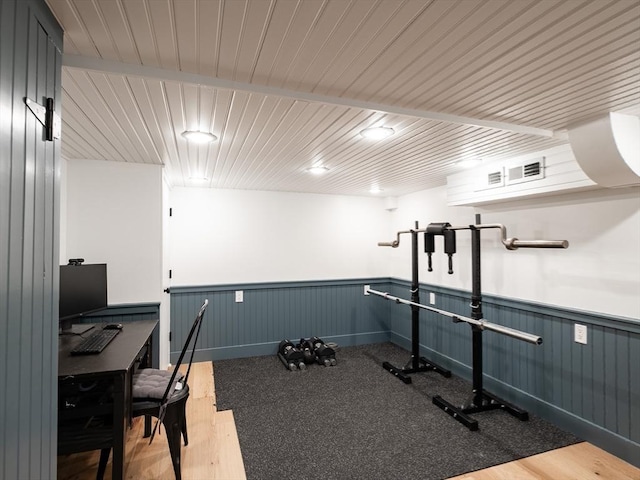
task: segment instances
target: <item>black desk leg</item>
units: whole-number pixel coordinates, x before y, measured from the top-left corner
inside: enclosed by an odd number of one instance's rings
[[[123,373],[114,377],[114,393],[113,432],[114,436],[113,443],[112,472],[112,480],[120,480],[124,479],[124,451],[126,439],[126,432],[127,418],[125,413],[126,391],[125,385],[126,375]]]

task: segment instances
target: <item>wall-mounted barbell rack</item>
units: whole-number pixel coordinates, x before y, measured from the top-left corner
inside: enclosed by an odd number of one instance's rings
[[[472,393],[468,404],[458,407],[437,395],[433,397],[433,403],[471,430],[478,430],[478,422],[468,414],[497,409],[504,410],[521,420],[529,420],[527,412],[485,390],[483,384],[482,331],[488,330],[536,345],[542,344],[542,337],[490,322],[483,318],[482,307],[481,284],[480,232],[484,229],[501,229],[502,244],[509,250],[516,250],[520,248],[568,248],[569,243],[565,240],[531,240],[525,241],[514,238],[507,238],[506,227],[501,224],[481,224],[480,215],[476,214],[474,225],[452,226],[448,223],[433,223],[423,230],[419,230],[417,221],[413,230],[398,232],[396,240],[392,242],[378,242],[379,246],[399,247],[400,241],[400,234],[412,233],[412,297],[410,301],[396,297],[380,291],[369,289],[369,293],[410,306],[412,310],[412,350],[411,359],[415,365],[417,359],[425,363],[431,363],[419,356],[419,310],[424,309],[451,318],[452,322],[466,322],[472,327]],[[434,236],[441,234],[444,238],[444,249],[449,258],[449,274],[453,273],[452,255],[456,252],[455,233],[459,230],[471,230],[472,274],[471,317],[466,317],[419,303],[418,290],[417,234],[423,231],[425,235],[425,250],[428,255],[428,270],[432,271],[431,257],[434,250]],[[405,374],[434,369],[428,368],[417,370],[408,368],[398,369],[385,361],[382,366],[408,384],[412,379]],[[442,367],[438,367],[445,375],[450,377],[450,372]]]

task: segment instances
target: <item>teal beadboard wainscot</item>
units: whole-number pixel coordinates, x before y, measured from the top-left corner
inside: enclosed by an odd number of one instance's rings
[[[160,303],[132,303],[130,304],[123,304],[109,305],[106,309],[83,316],[79,323],[98,323],[102,324],[113,323],[122,323],[126,327],[126,323],[144,320],[159,320],[160,316]],[[154,347],[152,358],[152,366],[159,369],[159,326],[157,326],[152,335],[152,340]]]
[[[569,309],[485,294],[483,298],[484,317],[491,322],[541,336],[544,342],[538,346],[490,331],[483,332],[483,361],[484,387],[489,391],[611,452],[635,465],[640,466],[640,320]],[[348,280],[262,283],[171,288],[171,360],[175,361],[196,311],[206,297],[210,303],[203,325],[197,353],[198,360],[216,360],[252,356],[275,355],[279,340],[315,336],[342,346],[390,341],[411,350],[411,310],[408,306],[388,301],[373,295],[364,295],[364,285],[406,299],[410,299],[410,281],[391,278],[363,278]],[[449,318],[427,311],[420,311],[420,346],[422,355],[470,381],[472,360],[471,327],[466,322],[454,323]],[[465,316],[470,314],[470,292],[421,283],[420,302],[428,305],[432,293],[435,307]],[[574,324],[587,326],[587,344],[575,343]],[[242,302],[237,302],[236,292],[242,292]],[[482,421],[482,413],[475,416]]]
[[[214,360],[262,355],[275,355],[279,342],[284,339],[295,341],[303,337],[318,336],[326,342],[335,342],[343,346],[389,341],[389,325],[387,309],[369,301],[369,296],[364,295],[364,285],[380,286],[380,279],[357,279],[350,280],[266,283],[193,287],[171,287],[171,361],[175,360],[186,338],[194,315],[205,298],[209,299],[209,306],[205,315],[198,345],[197,358]],[[236,302],[236,292],[242,292],[242,302]]]

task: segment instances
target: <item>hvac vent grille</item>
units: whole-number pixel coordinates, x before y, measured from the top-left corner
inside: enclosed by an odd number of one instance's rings
[[[496,167],[494,166],[489,169],[485,169],[483,174],[478,175],[476,182],[476,187],[475,191],[480,191],[504,186],[505,178],[504,173],[504,169],[501,167]]]
[[[524,177],[529,177],[533,176],[538,175],[541,173],[541,166],[540,162],[536,162],[534,163],[528,164],[524,166]]]
[[[540,160],[508,168],[507,173],[507,177],[505,180],[505,185],[511,185],[536,180],[544,178],[544,156]]]
[[[487,178],[487,182],[489,186],[497,185],[498,184],[502,184],[502,173],[503,172],[499,171],[497,172],[493,172],[488,174]]]

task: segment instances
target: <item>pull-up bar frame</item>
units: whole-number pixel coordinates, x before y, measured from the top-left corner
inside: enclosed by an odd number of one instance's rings
[[[410,374],[421,372],[434,371],[448,378],[452,375],[449,370],[435,363],[420,355],[419,348],[420,350],[419,341],[420,337],[419,328],[419,305],[418,250],[418,234],[426,231],[420,229],[416,220],[414,229],[398,233],[398,238],[400,234],[411,234],[412,246],[412,261],[411,310],[412,314],[411,319],[412,339],[411,356],[404,368],[399,368],[388,362],[383,362],[382,367],[407,384],[413,383]]]
[[[541,338],[531,334],[488,322],[484,320],[482,310],[480,236],[481,229],[500,228],[503,245],[509,250],[516,250],[520,248],[568,248],[569,243],[565,240],[522,240],[507,237],[506,228],[503,224],[481,224],[480,215],[476,213],[474,225],[452,226],[447,223],[438,225],[440,230],[471,230],[472,277],[471,318],[458,315],[421,304],[417,298],[413,296],[418,291],[417,278],[417,253],[413,257],[414,277],[415,283],[412,288],[412,301],[403,300],[385,293],[369,290],[376,295],[401,303],[409,304],[412,309],[412,321],[417,322],[417,310],[424,309],[450,317],[455,321],[462,321],[470,324],[472,331],[472,380],[473,384],[471,400],[468,404],[457,407],[437,395],[433,397],[433,403],[471,430],[478,430],[478,422],[467,414],[496,409],[502,409],[522,420],[528,420],[528,413],[488,392],[483,387],[482,354],[482,332],[487,329],[538,345],[542,343]],[[388,246],[396,248],[400,245],[400,234],[411,233],[415,244],[413,250],[417,251],[417,221],[415,230],[397,232],[396,240],[389,242],[379,242],[378,246]],[[419,331],[412,328],[412,349],[416,355],[419,348],[419,338],[413,335]],[[453,273],[449,256],[449,273]]]

